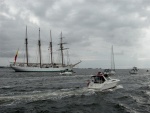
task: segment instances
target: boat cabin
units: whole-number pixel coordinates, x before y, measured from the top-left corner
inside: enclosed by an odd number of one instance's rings
[[[133,69],[131,70],[138,71],[137,67],[133,67]]]
[[[108,69],[105,69],[104,72],[110,72],[112,70]]]
[[[106,80],[107,79],[103,76],[92,76],[92,81],[95,83],[104,83]]]

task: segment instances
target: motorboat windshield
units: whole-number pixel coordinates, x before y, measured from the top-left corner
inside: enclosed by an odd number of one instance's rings
[[[102,83],[106,81],[104,77],[105,76],[92,76],[93,79],[92,79],[94,83]]]

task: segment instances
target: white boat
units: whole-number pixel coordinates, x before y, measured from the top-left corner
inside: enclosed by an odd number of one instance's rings
[[[134,67],[128,72],[131,74],[138,74],[138,70],[140,70],[136,68],[138,67]]]
[[[116,74],[115,67],[114,54],[113,50],[113,46],[112,45],[111,52],[111,69],[106,69],[104,70],[104,74],[109,75],[115,75]]]
[[[116,87],[118,83],[120,80],[116,79],[113,79],[109,77],[105,77],[104,75],[99,76],[98,75],[90,77],[92,78],[92,82],[91,80],[88,84],[88,88],[91,89],[96,89],[102,91],[103,90],[110,89]]]
[[[61,34],[60,43],[58,44],[60,47],[60,49],[59,49],[61,53],[61,63],[54,63],[53,60],[53,56],[52,43],[51,30],[50,33],[50,49],[49,49],[50,51],[51,61],[50,63],[46,63],[46,64],[41,62],[42,57],[41,52],[41,48],[40,33],[40,28],[39,31],[39,38],[38,42],[39,52],[39,61],[40,59],[39,63],[29,63],[28,58],[29,60],[28,55],[28,45],[27,30],[27,26],[26,28],[26,36],[25,40],[26,54],[26,62],[16,62],[17,55],[16,53],[15,60],[15,61],[10,63],[10,67],[16,71],[17,72],[61,72],[67,70],[72,71],[74,66],[75,66],[81,62],[81,61],[78,62],[74,64],[65,64],[64,61],[64,55],[63,51],[69,48],[64,48],[64,46],[62,45],[67,44],[62,41],[63,40],[62,33]]]
[[[104,69],[104,74],[107,75],[111,75],[111,69]]]
[[[60,72],[60,75],[72,75],[74,73],[70,71],[66,71],[64,72]]]

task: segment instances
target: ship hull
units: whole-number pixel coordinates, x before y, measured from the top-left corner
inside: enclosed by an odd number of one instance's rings
[[[12,69],[16,71],[14,72],[61,72],[66,70],[70,70],[71,72],[72,68],[70,67],[61,67],[55,68],[51,67],[47,68],[33,67],[25,67],[15,66],[11,66]]]
[[[133,72],[131,71],[128,73],[133,74],[138,74],[138,72]]]

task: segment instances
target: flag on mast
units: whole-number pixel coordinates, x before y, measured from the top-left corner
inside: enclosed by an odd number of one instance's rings
[[[14,60],[16,61],[13,63],[16,63],[17,58],[19,49],[17,50]]]

